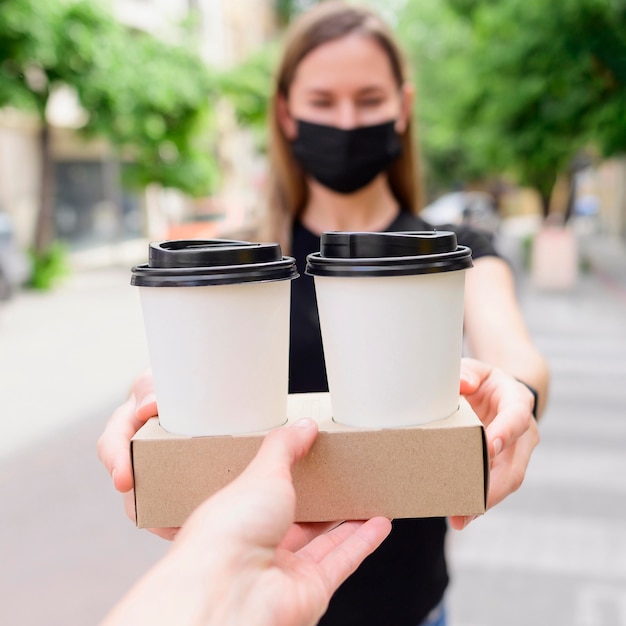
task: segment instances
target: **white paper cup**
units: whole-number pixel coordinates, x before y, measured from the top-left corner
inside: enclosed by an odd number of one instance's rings
[[[465,269],[471,266],[471,250],[457,245],[455,234],[447,232],[421,233],[324,233],[321,252],[307,257],[307,272],[314,276],[324,351],[334,420],[352,427],[378,428],[411,426],[449,417],[458,408],[463,322],[464,282]]]
[[[290,279],[297,277],[294,259],[282,256],[278,244],[265,245],[213,240],[184,242],[176,241],[151,244],[149,264],[133,268],[132,284],[138,285],[161,425],[166,431],[187,436],[225,435],[268,430],[284,423],[287,417]]]

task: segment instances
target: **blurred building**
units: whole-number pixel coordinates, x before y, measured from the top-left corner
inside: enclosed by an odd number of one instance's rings
[[[153,186],[140,195],[121,188],[121,166],[104,141],[85,142],[75,132],[81,125],[82,112],[71,89],[59,89],[51,99],[47,113],[50,125],[56,187],[55,218],[58,235],[77,249],[139,236],[156,237],[164,235],[171,220],[194,210],[196,204],[177,192]],[[109,0],[113,13],[118,20],[131,28],[148,32],[173,44],[190,32],[182,26],[191,24],[199,53],[208,64],[225,67],[240,61],[263,44],[275,31],[273,0]],[[36,118],[12,109],[0,110],[0,208],[12,214],[18,240],[24,247],[31,245],[38,208],[41,165],[39,150],[39,126]],[[258,177],[259,164],[249,137],[237,128],[229,111],[225,109],[220,115],[220,160],[223,165],[223,191],[217,201],[227,214],[223,227],[236,230],[253,217],[254,180]]]
[[[0,109],[0,209],[9,213],[12,219],[17,241],[22,246],[27,246],[31,242],[37,208],[40,165],[38,147],[38,124],[36,119],[13,109]]]
[[[189,30],[180,28],[182,23],[189,25],[194,33],[198,52],[207,64],[217,67],[229,67],[244,60],[275,35],[277,26],[273,0],[110,0],[115,16],[129,27],[144,30],[166,41],[175,42],[188,35]],[[201,232],[205,234],[236,235],[247,230],[259,217],[259,187],[263,185],[264,163],[257,153],[251,135],[237,126],[231,110],[222,102],[217,108],[219,133],[217,150],[222,180],[220,192],[214,197],[192,201],[173,190],[165,190],[153,187],[147,190],[146,201],[147,229],[150,236],[183,236],[199,232],[187,229],[179,222],[189,219],[216,216],[222,218],[219,222],[209,223]]]
[[[146,31],[166,41],[175,42],[187,33],[179,27],[184,23],[190,23],[196,31],[199,51],[207,63],[220,66],[228,65],[240,61],[260,47],[275,30],[275,18],[272,0],[109,0],[115,15],[121,22],[131,27]]]

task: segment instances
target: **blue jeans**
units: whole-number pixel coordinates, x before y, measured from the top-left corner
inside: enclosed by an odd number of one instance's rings
[[[444,602],[443,599],[438,606],[433,609],[427,617],[419,626],[446,626],[447,622]]]

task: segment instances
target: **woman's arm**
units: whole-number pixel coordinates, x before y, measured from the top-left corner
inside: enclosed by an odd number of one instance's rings
[[[496,257],[482,257],[474,261],[474,267],[466,273],[465,314],[465,337],[472,357],[498,367],[537,390],[538,397],[537,416],[541,415],[545,407],[549,386],[549,375],[547,362],[530,337],[516,294],[513,273],[506,262]]]
[[[494,506],[521,486],[534,448],[539,442],[539,431],[534,414],[539,416],[546,404],[549,378],[547,362],[531,340],[515,294],[513,275],[505,262],[495,256],[476,259],[475,266],[467,274],[465,305],[465,334],[468,347],[474,358],[462,361],[460,390],[484,424],[490,457],[490,479],[487,508]],[[467,517],[453,517],[449,519],[454,528],[461,529],[472,520]],[[519,381],[532,386],[538,394],[538,407],[528,388]]]

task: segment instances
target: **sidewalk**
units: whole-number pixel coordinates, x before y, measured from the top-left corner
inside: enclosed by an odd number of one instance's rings
[[[541,442],[534,453],[522,488],[461,533],[450,534],[449,551],[453,582],[450,595],[451,626],[551,626],[558,623],[573,626],[626,626],[626,424],[626,247],[596,235],[579,243],[590,269],[580,274],[577,285],[569,291],[539,291],[526,279],[520,287],[520,297],[532,335],[550,363],[552,381],[549,403],[540,425]]]
[[[51,292],[24,291],[8,302],[0,305],[0,400],[7,427],[0,440],[0,459],[46,437],[62,428],[99,413],[102,421],[107,411],[125,397],[133,377],[148,365],[148,360],[138,295],[129,283],[130,275],[129,268],[110,267],[102,269],[75,272],[66,281]]]

